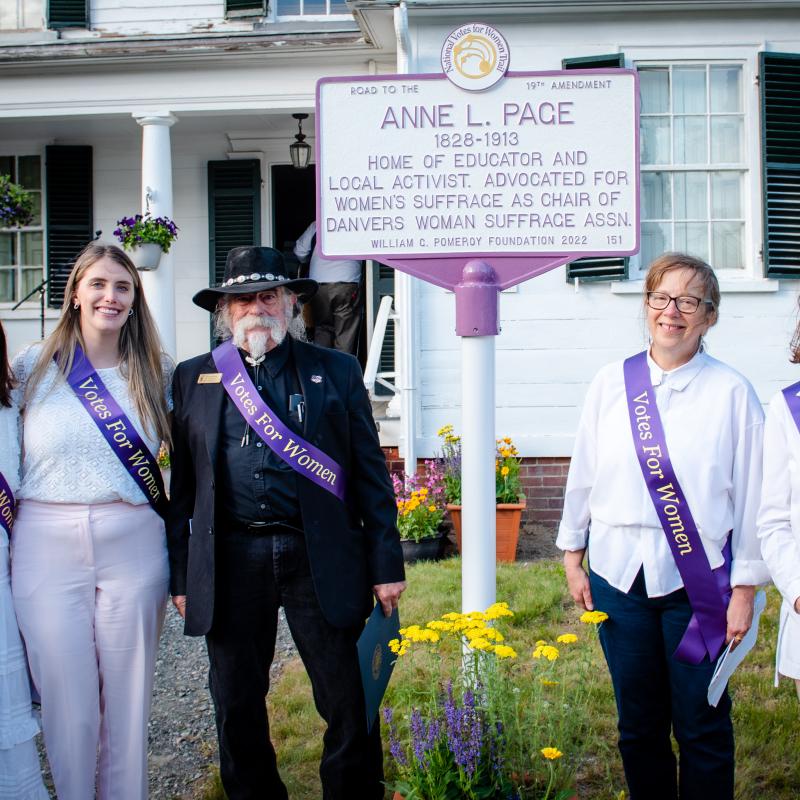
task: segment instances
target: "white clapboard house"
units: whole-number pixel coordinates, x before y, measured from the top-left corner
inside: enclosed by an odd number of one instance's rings
[[[36,192],[41,207],[34,224],[23,230],[0,231],[0,314],[14,349],[40,336],[39,294],[11,309],[46,278],[44,327],[53,326],[71,256],[99,230],[109,240],[118,218],[142,210],[147,193],[153,209],[174,218],[181,236],[146,284],[168,347],[181,359],[209,348],[208,316],[190,303],[191,294],[219,277],[228,247],[252,242],[287,250],[314,215],[314,170],[293,168],[288,151],[304,113],[303,132],[313,146],[315,82],[322,76],[439,72],[441,46],[448,33],[463,22],[482,21],[500,29],[509,43],[512,70],[540,70],[623,66],[639,70],[641,92],[642,252],[630,258],[578,261],[502,293],[502,333],[497,339],[497,435],[512,436],[527,461],[528,528],[553,527],[582,398],[589,380],[602,364],[642,349],[645,337],[641,298],[642,269],[662,250],[686,250],[709,260],[718,270],[724,292],[719,323],[707,338],[710,351],[750,377],[763,401],[800,374],[788,361],[788,344],[795,323],[800,272],[800,0],[326,0],[0,0],[0,168]],[[373,386],[376,395],[396,391],[381,429],[386,445],[400,445],[400,456],[433,456],[440,425],[460,422],[460,360],[452,294],[370,263],[366,271],[370,333],[382,295],[394,296],[395,319],[390,320],[370,373],[388,373]]]

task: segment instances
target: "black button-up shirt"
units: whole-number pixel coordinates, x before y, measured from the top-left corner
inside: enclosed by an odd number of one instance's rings
[[[249,522],[266,522],[296,518],[299,514],[295,471],[269,448],[247,423],[230,398],[226,398],[223,414],[219,469],[216,487],[216,504],[218,519],[223,528],[232,521]],[[290,355],[289,343],[285,339],[281,344],[268,352],[263,362],[255,367],[244,361],[249,375],[260,395],[274,414],[295,433],[302,434],[302,430],[289,415],[289,394],[301,392]],[[243,358],[247,353],[239,350]]]

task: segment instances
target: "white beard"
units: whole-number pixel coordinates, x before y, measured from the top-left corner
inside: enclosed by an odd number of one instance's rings
[[[248,315],[237,321],[232,332],[233,343],[239,348],[247,351],[255,360],[266,354],[270,341],[279,346],[286,336],[286,327],[281,320],[268,316]],[[267,331],[255,330],[257,328],[267,328]]]

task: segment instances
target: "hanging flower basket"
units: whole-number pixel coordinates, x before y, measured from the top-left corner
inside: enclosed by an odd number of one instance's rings
[[[149,271],[157,268],[163,251],[160,245],[155,243],[142,243],[131,248],[129,252],[131,260],[138,270],[143,271]]]
[[[34,206],[33,196],[18,184],[11,182],[9,175],[0,175],[0,228],[9,228],[22,227],[29,224],[33,218]]]
[[[166,217],[158,217],[154,218],[148,214],[143,215],[139,214],[132,217],[125,217],[117,221],[117,227],[114,232],[114,236],[121,242],[125,250],[130,252],[133,263],[141,270],[151,270],[157,268],[162,252],[167,254],[172,243],[177,237],[178,228],[173,221]]]

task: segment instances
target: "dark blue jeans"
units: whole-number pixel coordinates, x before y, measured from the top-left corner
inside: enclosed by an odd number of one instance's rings
[[[641,570],[629,592],[620,592],[595,573],[589,573],[594,607],[609,614],[609,619],[600,626],[600,639],[612,678],[619,717],[619,746],[631,800],[732,800],[734,780],[734,739],[730,716],[731,702],[726,690],[716,709],[707,704],[707,690],[715,665],[706,658],[699,666],[676,661],[673,654],[683,635],[692,613],[686,592],[682,589],[662,597],[648,598]],[[680,757],[679,779],[670,739],[670,729],[678,742]]]
[[[304,539],[297,533],[256,534],[245,532],[221,533],[217,541],[215,611],[213,628],[206,638],[210,662],[210,689],[215,708],[220,751],[221,779],[229,800],[286,800],[287,791],[278,773],[265,702],[269,686],[269,668],[274,655],[279,606],[283,606],[292,635],[311,681],[316,708],[327,724],[320,768],[324,800],[383,799],[381,734],[376,724],[368,736],[356,645],[361,628],[336,629],[323,618],[312,583]]]

